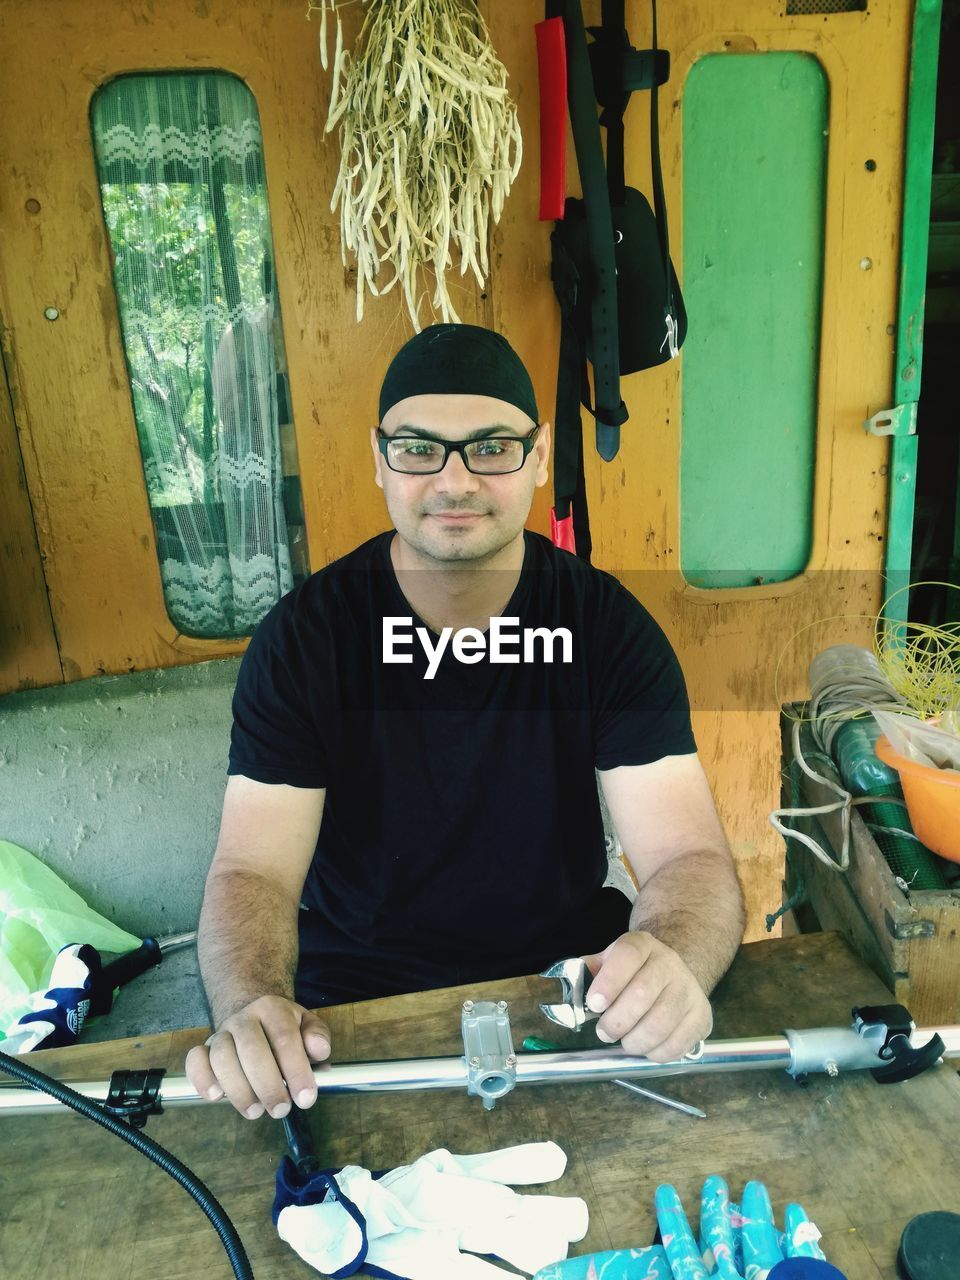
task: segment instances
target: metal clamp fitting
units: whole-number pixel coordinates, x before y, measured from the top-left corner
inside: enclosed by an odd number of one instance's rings
[[[116,1119],[124,1121],[134,1128],[143,1128],[149,1116],[163,1114],[159,1099],[160,1088],[167,1069],[163,1068],[150,1068],[143,1070],[117,1070],[112,1075],[106,1100],[102,1103],[102,1109]]]
[[[510,1092],[515,1087],[517,1058],[513,1048],[507,1001],[467,1001],[462,1006],[461,1025],[467,1074],[467,1093],[481,1097],[485,1109],[492,1110],[497,1099]]]

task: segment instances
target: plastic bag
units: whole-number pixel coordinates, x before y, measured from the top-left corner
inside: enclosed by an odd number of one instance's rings
[[[34,994],[46,992],[56,956],[62,947],[72,943],[88,943],[101,952],[122,953],[139,948],[140,940],[95,912],[49,868],[28,851],[0,839],[0,1042],[23,1015],[32,1009]]]
[[[918,719],[907,714],[896,713],[873,707],[872,712],[894,751],[908,760],[938,769],[960,770],[960,737],[942,727]]]

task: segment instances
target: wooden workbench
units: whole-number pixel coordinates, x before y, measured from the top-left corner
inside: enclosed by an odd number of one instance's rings
[[[955,1137],[960,1116],[960,1080],[948,1065],[904,1084],[878,1086],[867,1073],[815,1077],[802,1088],[780,1070],[663,1080],[664,1092],[703,1107],[706,1121],[651,1103],[609,1083],[519,1087],[490,1113],[460,1091],[322,1098],[312,1112],[320,1157],[328,1167],[357,1162],[377,1170],[408,1161],[439,1145],[465,1153],[551,1137],[569,1153],[568,1170],[552,1192],[583,1195],[590,1207],[590,1231],[575,1253],[650,1242],[654,1234],[652,1199],[657,1183],[672,1181],[696,1220],[702,1181],[709,1173],[723,1174],[736,1196],[750,1177],[767,1183],[779,1221],[787,1199],[800,1201],[824,1233],[827,1256],[852,1280],[895,1280],[895,1256],[901,1229],[917,1212],[960,1208],[960,1156]],[[212,1280],[233,1274],[211,1226],[183,1190],[145,1158],[79,1116],[59,1115],[0,1117],[0,1274],[7,1280]],[[715,1038],[778,1033],[785,1027],[849,1023],[852,1004],[890,1000],[881,983],[835,934],[815,934],[745,946],[715,996]],[[258,1280],[301,1280],[317,1274],[280,1242],[269,1219],[274,1173],[284,1147],[281,1125],[266,1118],[250,1123],[223,1104],[176,1108],[149,1122],[148,1132],[197,1172],[221,1201],[239,1230]],[[380,1000],[328,1011],[338,1061],[460,1054],[459,1003],[466,995],[509,999],[516,1044],[528,1033],[553,1034],[536,1009],[538,999],[556,998],[556,983],[523,979]],[[30,1055],[37,1066],[68,1080],[107,1078],[116,1068],[163,1064],[180,1075],[186,1050],[206,1033],[183,1031]]]

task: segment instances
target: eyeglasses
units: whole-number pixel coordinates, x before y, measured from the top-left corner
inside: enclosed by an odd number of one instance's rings
[[[381,429],[377,428],[378,446],[390,469],[398,473],[423,475],[439,473],[445,466],[451,452],[458,452],[467,470],[475,474],[509,474],[522,468],[541,428],[538,424],[525,436],[495,436],[463,441],[451,441],[425,436],[385,436]]]

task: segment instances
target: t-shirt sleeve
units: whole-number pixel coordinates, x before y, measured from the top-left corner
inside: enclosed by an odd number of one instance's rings
[[[315,699],[296,637],[291,597],[285,597],[268,613],[255,630],[243,658],[233,699],[233,720],[227,774],[241,775],[260,782],[312,788],[326,787],[327,763],[325,748],[315,719]]]
[[[689,700],[682,671],[671,644],[656,621],[629,592],[613,580],[603,610],[604,624],[599,631],[593,665],[598,675],[594,722],[595,765],[600,770],[621,766],[648,764],[669,755],[694,754],[697,749],[691,723]]]

